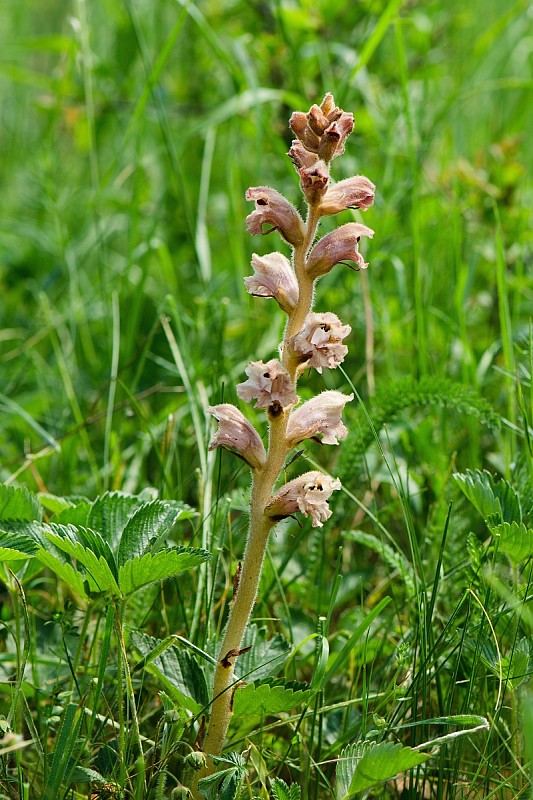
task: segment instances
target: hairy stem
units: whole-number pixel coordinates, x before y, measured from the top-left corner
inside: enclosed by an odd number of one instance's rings
[[[222,751],[231,718],[233,695],[232,687],[239,681],[234,678],[235,666],[249,620],[256,600],[269,534],[275,522],[265,514],[265,508],[272,495],[273,488],[282,468],[289,449],[286,442],[286,431],[290,411],[289,407],[276,416],[269,414],[269,448],[264,466],[254,471],[250,507],[250,528],[235,596],[231,604],[227,626],[219,653],[215,675],[210,719],[203,747],[207,757],[207,765],[197,774],[193,787],[193,798],[199,800],[198,783],[201,777],[211,774],[215,768],[210,756],[218,756]],[[294,267],[299,287],[299,300],[296,307],[289,316],[282,344],[283,364],[289,372],[295,388],[297,379],[297,363],[292,362],[287,345],[290,338],[299,332],[312,306],[313,298],[313,281],[306,273],[306,257],[314,239],[319,219],[317,208],[310,205],[303,244],[294,249]]]

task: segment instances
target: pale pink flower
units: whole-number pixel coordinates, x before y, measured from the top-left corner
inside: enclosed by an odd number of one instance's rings
[[[365,177],[359,175],[341,181],[330,187],[322,198],[319,209],[322,216],[329,215],[338,213],[349,208],[359,208],[364,211],[374,203],[375,188],[374,184]]]
[[[322,393],[306,402],[291,413],[286,433],[287,443],[291,448],[303,440],[322,436],[321,443],[326,444],[337,445],[339,439],[346,438],[348,431],[341,418],[345,404],[353,399],[353,394],[345,395],[338,391],[330,390]]]
[[[265,448],[258,433],[237,407],[231,404],[221,404],[208,407],[207,411],[219,421],[219,428],[209,446],[209,450],[220,447],[237,452],[253,469],[257,469],[264,465],[266,458]]]
[[[358,250],[358,244],[361,236],[373,237],[374,231],[360,223],[346,223],[320,239],[310,252],[307,263],[307,271],[311,277],[316,278],[328,273],[336,264],[348,261],[355,262],[358,268],[364,269],[368,266]]]
[[[283,310],[288,313],[297,306],[299,294],[298,283],[296,277],[289,261],[285,256],[278,252],[275,252],[261,256],[253,253],[251,262],[254,269],[254,275],[244,279],[247,291],[253,295],[264,297],[271,297],[275,299]]]
[[[332,513],[328,506],[327,502],[333,491],[342,488],[339,479],[334,479],[317,471],[311,471],[289,482],[276,493],[267,504],[265,510],[266,515],[277,520],[282,519],[298,511],[307,516],[311,516],[313,527],[322,527],[322,523],[330,517]]]
[[[275,229],[292,246],[298,246],[303,242],[304,234],[303,222],[298,212],[291,203],[278,192],[270,187],[251,187],[245,192],[246,199],[255,202],[256,208],[246,219],[248,229],[251,234],[266,234]],[[264,225],[270,226],[268,230],[263,230]]]
[[[349,349],[341,342],[351,331],[351,326],[343,325],[338,317],[333,312],[317,313],[311,312],[306,318],[303,327],[291,340],[290,347],[295,354],[301,357],[302,365],[306,367],[315,367],[320,374],[323,367],[330,368],[336,368],[343,360]]]
[[[279,413],[283,409],[296,403],[298,398],[288,372],[277,359],[273,359],[266,363],[260,361],[250,362],[245,371],[248,377],[247,381],[237,385],[237,393],[240,398],[249,402],[255,399],[257,408],[268,408],[275,413]]]
[[[290,127],[305,149],[318,155],[319,158],[327,162],[343,153],[345,141],[353,129],[354,122],[352,114],[343,111],[335,106],[333,96],[328,93],[320,106],[314,104],[307,113],[301,112],[294,112],[290,119]]]

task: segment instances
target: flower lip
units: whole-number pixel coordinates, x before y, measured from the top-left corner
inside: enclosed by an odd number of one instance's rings
[[[343,325],[339,318],[333,312],[317,313],[312,312],[307,315],[302,328],[291,340],[290,347],[293,353],[299,358],[303,368],[314,367],[320,374],[323,367],[334,369],[342,363],[348,351],[347,347],[341,342],[351,331],[351,326]]]
[[[295,248],[303,242],[304,236],[304,229],[303,222],[298,212],[291,203],[278,192],[270,187],[250,187],[245,194],[246,199],[255,202],[256,206],[255,210],[247,216],[246,223],[250,233],[265,235],[276,229],[284,239]],[[270,226],[268,230],[263,229],[264,224]]]
[[[253,470],[263,466],[266,460],[266,452],[262,441],[256,430],[237,407],[231,404],[220,404],[207,407],[207,412],[213,415],[219,423],[219,428],[209,446],[209,450],[220,447],[234,452],[245,460]]]
[[[255,408],[271,408],[273,416],[277,416],[284,409],[296,403],[297,399],[294,387],[288,372],[276,358],[265,363],[261,361],[250,362],[245,371],[249,380],[237,385],[237,393],[240,398],[249,402],[256,400]]]
[[[275,520],[281,520],[300,510],[305,516],[311,516],[313,527],[322,527],[323,522],[327,520],[332,514],[327,502],[333,491],[342,488],[339,480],[330,477],[318,471],[310,471],[282,486],[266,505],[265,514]]]

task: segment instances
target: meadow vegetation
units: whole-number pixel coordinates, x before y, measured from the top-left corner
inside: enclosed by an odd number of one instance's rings
[[[292,110],[306,110],[330,91],[356,122],[334,179],[363,173],[377,185],[373,208],[323,218],[321,234],[347,222],[365,222],[376,234],[360,245],[370,268],[356,273],[339,265],[317,285],[320,310],[333,309],[352,330],[342,368],[309,375],[298,389],[303,401],[328,388],[355,395],[342,414],[350,433],[338,449],[304,441],[286,476],[321,468],[340,478],[343,487],[329,501],[333,514],[322,528],[294,518],[277,527],[269,543],[259,593],[238,666],[246,685],[235,692],[232,722],[217,777],[202,786],[205,798],[283,800],[365,797],[510,800],[531,796],[529,761],[533,756],[531,561],[533,554],[533,305],[531,209],[533,205],[533,14],[529,3],[354,0],[199,1],[31,0],[4,8],[0,34],[1,210],[0,219],[0,600],[0,797],[8,800],[185,797],[202,762],[198,752],[216,659],[248,530],[249,472],[227,453],[208,449],[215,428],[206,407],[234,402],[260,430],[260,413],[238,401],[236,389],[250,360],[275,358],[285,322],[273,302],[245,294],[251,256],[279,249],[276,234],[252,238],[245,228],[247,187],[269,185],[302,209],[297,175],[286,155],[293,137],[287,123]]]

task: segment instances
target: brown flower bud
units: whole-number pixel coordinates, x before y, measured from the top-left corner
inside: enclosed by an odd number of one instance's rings
[[[290,120],[290,127],[302,144],[305,149],[312,153],[318,154],[319,158],[327,163],[333,158],[343,153],[346,139],[353,129],[354,124],[353,115],[345,112],[335,106],[333,96],[328,93],[324,98],[321,105],[312,105],[308,113],[294,112]]]

